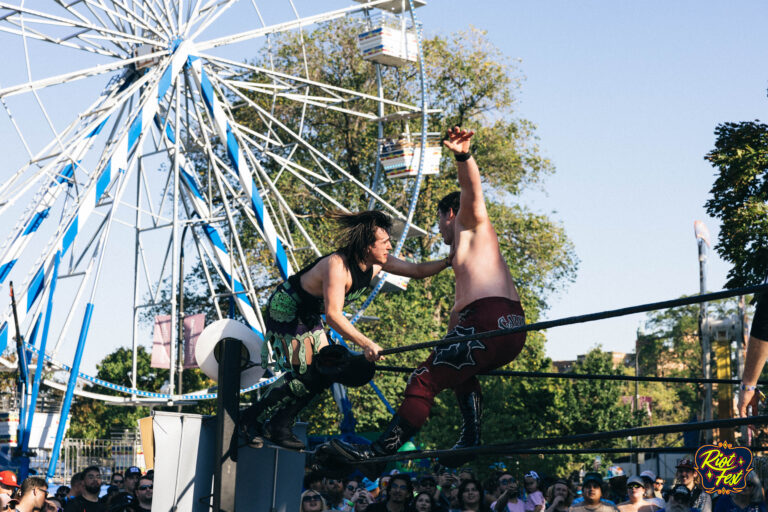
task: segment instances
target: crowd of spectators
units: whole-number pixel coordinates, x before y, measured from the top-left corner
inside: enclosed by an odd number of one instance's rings
[[[19,484],[16,474],[11,470],[0,471],[0,511],[33,512],[147,512],[151,510],[153,491],[153,474],[151,470],[145,474],[137,467],[133,466],[126,469],[125,473],[112,472],[109,484],[103,484],[100,467],[90,466],[72,476],[69,485],[60,485],[53,494],[49,493],[49,487],[44,477],[30,476]]]
[[[743,491],[725,495],[709,494],[703,490],[691,459],[680,459],[677,465],[674,479],[667,481],[648,470],[638,475],[625,475],[620,466],[612,466],[605,475],[598,472],[574,473],[565,478],[544,476],[534,471],[526,472],[520,481],[500,463],[494,464],[492,475],[480,481],[473,469],[468,467],[457,470],[441,467],[430,472],[415,474],[393,471],[374,481],[354,475],[342,479],[330,477],[317,472],[310,472],[305,475],[299,512],[335,511],[340,512],[767,512],[763,487],[755,471],[748,473]]]

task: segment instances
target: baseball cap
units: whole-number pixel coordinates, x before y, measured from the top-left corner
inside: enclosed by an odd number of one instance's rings
[[[607,471],[607,475],[606,475],[608,479],[612,479],[612,478],[625,476],[624,470],[620,467],[622,466],[615,465],[610,467],[609,467]]]
[[[685,458],[679,460],[677,466],[676,464],[676,469],[687,469],[694,470],[695,468],[691,459]]]
[[[127,468],[125,472],[125,476],[132,476],[136,475],[141,476],[142,474],[141,470],[137,467],[136,466],[132,466]]]
[[[597,484],[602,484],[603,482],[602,476],[599,473],[595,472],[589,472],[587,473],[586,473],[583,479],[583,485],[587,485],[586,484],[591,481],[599,483]]]
[[[627,484],[628,486],[632,484],[637,484],[641,486],[645,486],[644,485],[643,479],[639,476],[633,476],[628,479]]]
[[[647,470],[640,473],[641,478],[642,477],[647,477],[651,479],[652,480],[656,480],[656,476],[654,472],[649,470]]]
[[[12,471],[8,470],[3,470],[5,471],[0,471],[0,483],[7,486],[15,487],[19,487],[19,486],[16,474]]]
[[[371,480],[367,478],[363,478],[362,483],[365,488],[368,492],[372,492],[376,490],[379,486],[379,479],[374,480],[376,481],[371,481]]]

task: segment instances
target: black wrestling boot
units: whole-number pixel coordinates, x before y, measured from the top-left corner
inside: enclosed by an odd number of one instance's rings
[[[462,418],[462,424],[460,436],[458,442],[450,449],[453,450],[478,446],[481,444],[480,436],[481,430],[482,402],[482,395],[478,392],[472,392],[458,399],[458,403]],[[443,465],[449,467],[458,467],[477,457],[473,454],[457,454],[439,458],[438,462]]]
[[[369,445],[349,443],[336,439],[331,440],[331,446],[353,464],[369,460],[374,458],[393,454],[409,439],[420,430],[410,425],[396,413],[387,428],[376,441]],[[379,477],[386,466],[386,462],[359,464],[358,469],[366,475],[372,481]]]
[[[289,381],[285,381],[276,387],[271,388],[255,403],[241,412],[238,423],[238,429],[241,436],[251,448],[259,448],[263,447],[264,441],[264,425],[265,421],[259,418],[266,412],[275,411],[280,404],[287,401],[291,402],[297,399],[291,390]]]
[[[306,445],[293,433],[292,428],[295,422],[296,417],[302,409],[308,405],[314,398],[317,394],[308,394],[293,401],[280,409],[270,418],[263,424],[262,433],[264,438],[277,445],[292,450],[304,450]]]

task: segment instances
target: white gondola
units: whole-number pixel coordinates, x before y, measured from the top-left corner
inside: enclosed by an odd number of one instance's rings
[[[415,29],[407,26],[401,18],[388,12],[383,11],[371,17],[369,29],[358,35],[358,46],[364,59],[388,66],[398,66],[418,60],[418,52],[417,37]]]
[[[399,178],[417,176],[421,154],[421,137],[417,135],[410,135],[399,139],[384,139],[381,143],[379,156],[382,167],[387,177],[392,178]],[[423,175],[438,174],[441,155],[441,142],[438,134],[429,134],[427,138],[423,172]]]

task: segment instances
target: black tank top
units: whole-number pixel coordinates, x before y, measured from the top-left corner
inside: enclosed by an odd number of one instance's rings
[[[318,258],[310,264],[288,278],[288,282],[293,290],[295,291],[301,300],[302,306],[306,306],[311,309],[313,313],[320,313],[324,312],[324,301],[323,297],[317,297],[307,292],[301,285],[301,276],[310,270],[315,266],[323,259],[331,255],[329,254]],[[367,271],[363,271],[357,264],[348,262],[347,267],[350,271],[352,278],[352,285],[349,290],[345,293],[345,303],[355,300],[361,296],[370,285],[373,272],[373,266],[370,266]]]

